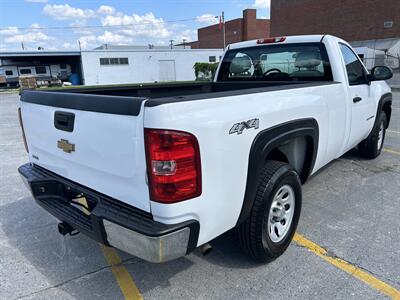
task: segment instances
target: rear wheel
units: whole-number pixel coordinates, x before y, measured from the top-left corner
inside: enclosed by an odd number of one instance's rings
[[[275,161],[267,161],[260,175],[256,196],[251,213],[250,217],[238,227],[239,242],[242,249],[252,258],[261,262],[267,262],[272,260],[281,255],[289,245],[292,239],[298,224],[301,208],[301,203],[302,197],[300,180],[296,172],[286,163]]]
[[[361,156],[371,159],[375,158],[380,155],[383,147],[385,136],[387,123],[386,114],[382,111],[379,118],[379,124],[373,130],[369,137],[361,142],[358,146],[358,151]]]

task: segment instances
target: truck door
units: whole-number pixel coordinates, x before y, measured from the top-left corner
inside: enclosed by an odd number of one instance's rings
[[[368,135],[373,125],[375,112],[371,91],[366,77],[367,71],[357,56],[350,47],[341,43],[339,45],[341,51],[346,72],[347,73],[348,101],[350,101],[351,112],[350,133],[346,148],[349,149],[355,146]]]

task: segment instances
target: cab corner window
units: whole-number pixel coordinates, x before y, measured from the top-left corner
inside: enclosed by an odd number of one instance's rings
[[[340,44],[340,48],[344,61],[346,68],[346,73],[347,71],[349,85],[354,85],[365,84],[366,82],[366,75],[365,70],[362,64],[359,60],[356,54],[347,46],[343,44]]]

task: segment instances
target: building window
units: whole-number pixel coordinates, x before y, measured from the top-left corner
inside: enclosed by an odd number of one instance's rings
[[[122,65],[128,65],[129,63],[128,58],[119,58],[119,63]]]
[[[393,27],[393,23],[395,22],[391,21],[385,21],[384,24],[384,28],[392,28]]]
[[[6,76],[12,76],[13,75],[13,71],[11,70],[6,70],[5,73]]]
[[[35,68],[36,74],[46,74],[47,72],[46,67],[44,66],[36,66]]]
[[[119,59],[117,58],[110,58],[110,63],[111,65],[115,65],[119,64]]]
[[[109,58],[100,58],[100,65],[109,65]]]
[[[211,63],[215,63],[216,61],[216,56],[209,56],[209,62]]]
[[[20,73],[23,74],[31,74],[31,69],[20,69]]]
[[[100,65],[128,65],[129,63],[129,61],[127,57],[123,58],[100,58]]]
[[[66,64],[60,64],[60,69],[67,69]]]

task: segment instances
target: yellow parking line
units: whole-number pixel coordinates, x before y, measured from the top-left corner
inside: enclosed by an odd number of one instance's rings
[[[386,131],[390,133],[395,133],[400,134],[400,131],[391,130],[387,129]]]
[[[392,149],[386,148],[384,148],[383,151],[389,153],[397,155],[400,155],[400,152]]]
[[[114,248],[112,248],[102,245],[100,245],[102,251],[108,263],[109,264],[118,284],[125,299],[134,300],[139,299],[143,299],[143,298],[140,292],[126,268],[122,265],[122,261]]]
[[[116,250],[113,248],[105,246],[106,245],[99,244],[105,258],[107,262],[111,267],[111,269],[125,299],[134,300],[143,298],[140,292],[126,268],[122,264],[122,262]],[[87,202],[84,197],[79,197],[81,198],[75,199],[86,208],[81,208],[85,214],[90,214]]]
[[[373,276],[348,262],[343,260],[339,258],[330,256],[328,252],[323,248],[299,234],[297,232],[293,239],[297,244],[308,249],[329,263],[353,276],[379,291],[384,294],[394,299],[400,300],[400,291]]]

